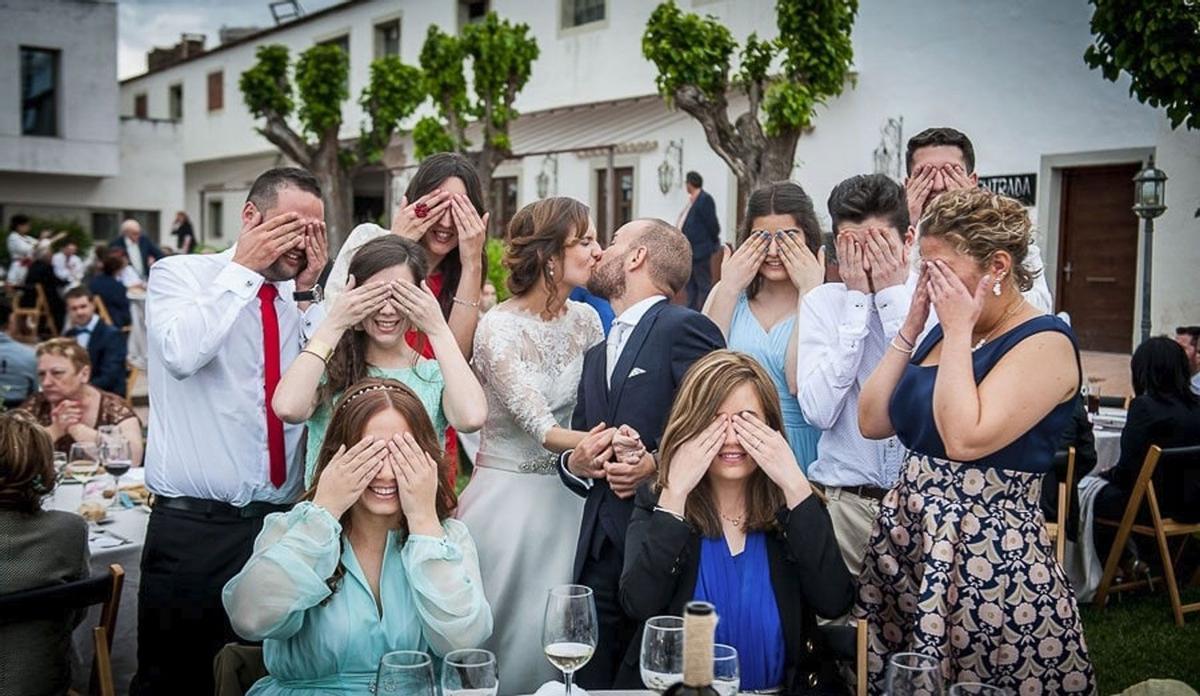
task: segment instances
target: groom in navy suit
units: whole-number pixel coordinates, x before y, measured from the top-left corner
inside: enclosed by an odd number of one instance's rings
[[[566,486],[586,500],[574,565],[574,580],[594,589],[599,621],[599,641],[592,659],[577,674],[577,681],[587,689],[611,688],[617,669],[638,626],[621,611],[618,589],[625,549],[625,536],[636,488],[656,473],[655,452],[678,386],[694,360],[726,345],[718,327],[703,314],[667,301],[688,282],[692,264],[690,244],[678,229],[659,219],[637,219],[621,227],[593,272],[587,290],[610,301],[617,316],[606,339],[586,352],[571,429],[591,432],[577,447],[560,455],[559,475]]]

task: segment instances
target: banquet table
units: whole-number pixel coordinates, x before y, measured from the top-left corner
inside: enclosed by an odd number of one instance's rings
[[[124,582],[113,640],[112,659],[114,682],[117,694],[126,694],[137,665],[137,601],[140,576],[140,561],[149,519],[148,508],[135,507],[130,509],[110,508],[107,519],[112,521],[101,525],[89,524],[90,571],[92,576],[107,574],[109,566],[114,563],[120,564],[125,571]],[[105,473],[84,484],[68,481],[61,483],[45,501],[46,508],[77,513],[81,501],[86,500],[108,504],[112,499],[102,497],[103,490],[112,488],[112,478]],[[100,607],[95,605],[73,633],[74,650],[72,661],[72,687],[82,693],[87,693],[93,655],[92,632],[99,620]],[[121,478],[121,486],[141,481],[144,469],[132,470]]]
[[[1100,409],[1100,413],[1093,417],[1093,432],[1097,457],[1097,463],[1093,474],[1098,474],[1114,467],[1120,458],[1120,440],[1124,417],[1126,412],[1122,409],[1104,407]]]

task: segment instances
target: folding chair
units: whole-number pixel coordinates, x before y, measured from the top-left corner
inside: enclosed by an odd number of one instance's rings
[[[1055,452],[1054,461],[1055,471],[1065,460],[1066,470],[1066,476],[1064,481],[1059,481],[1057,485],[1057,509],[1056,522],[1045,522],[1048,537],[1055,543],[1055,556],[1061,567],[1065,560],[1066,529],[1069,518],[1071,494],[1071,488],[1074,484],[1074,472],[1076,451],[1073,446],[1064,451]]]
[[[12,315],[14,337],[23,336],[28,330],[36,338],[41,322],[45,322],[50,334],[54,337],[58,335],[57,321],[53,316],[44,289],[41,285],[35,285],[35,304],[31,307],[25,307],[21,306],[22,293],[16,293],[12,298]]]
[[[104,322],[112,327],[113,323],[111,316],[103,299],[98,295],[93,295],[93,303],[97,313]]]
[[[1161,515],[1152,478],[1160,463],[1166,462],[1182,466],[1189,461],[1200,467],[1200,445],[1165,449],[1155,445],[1150,447],[1122,517],[1119,521],[1107,518],[1096,517],[1094,523],[1117,528],[1117,534],[1106,562],[1104,572],[1094,600],[1097,607],[1105,607],[1109,592],[1137,588],[1149,583],[1148,579],[1129,581],[1114,585],[1113,581],[1121,554],[1131,533],[1156,538],[1164,575],[1171,602],[1176,625],[1183,627],[1185,613],[1200,611],[1200,602],[1182,605],[1174,567],[1179,561],[1188,537],[1200,532],[1200,523],[1181,523]],[[1144,500],[1147,505],[1152,519],[1150,525],[1140,524],[1135,520]],[[1175,537],[1183,537],[1173,559],[1170,552],[1169,540]]]
[[[824,625],[819,627],[820,632],[824,635],[834,659],[844,664],[853,661],[856,680],[856,696],[865,696],[868,692],[867,652],[868,648],[868,621],[858,619],[851,625]]]

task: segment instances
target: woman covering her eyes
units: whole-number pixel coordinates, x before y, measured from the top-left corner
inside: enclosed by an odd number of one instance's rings
[[[317,460],[316,483],[290,512],[268,515],[247,565],[224,587],[223,602],[234,630],[246,640],[263,641],[264,659],[270,675],[255,684],[250,695],[362,694],[371,686],[381,656],[394,650],[420,650],[442,655],[452,650],[479,646],[492,632],[492,612],[483,592],[475,546],[465,525],[449,517],[457,501],[440,470],[441,453],[434,430],[420,399],[407,387],[393,380],[367,379],[352,386],[337,404]]]

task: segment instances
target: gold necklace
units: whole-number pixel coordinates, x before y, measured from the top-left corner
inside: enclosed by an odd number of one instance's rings
[[[1024,297],[1020,297],[1016,303],[1007,311],[1000,318],[986,336],[980,339],[972,348],[972,352],[979,350],[987,341],[991,340],[997,331],[1003,326],[1005,321],[1016,313],[1025,303]]]
[[[727,516],[723,513],[718,512],[719,516],[725,521],[728,522],[736,528],[740,529],[744,521],[745,514],[744,513],[733,518]]]

